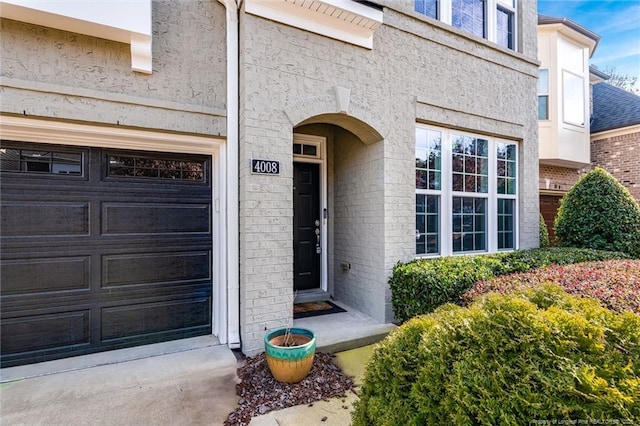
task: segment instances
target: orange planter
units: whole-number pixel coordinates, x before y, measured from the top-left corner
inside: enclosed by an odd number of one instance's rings
[[[312,368],[316,345],[316,338],[314,333],[310,330],[302,328],[290,328],[290,335],[286,336],[287,329],[283,328],[268,333],[265,337],[265,352],[268,365],[272,374],[277,381],[288,383],[297,383],[306,377]]]

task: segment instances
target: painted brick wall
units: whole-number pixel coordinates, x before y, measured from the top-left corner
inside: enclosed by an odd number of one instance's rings
[[[155,1],[152,6],[153,56],[153,75],[132,72],[130,45],[5,19],[1,19],[0,72],[2,79],[2,112],[118,125],[216,135],[226,134],[225,117],[226,90],[225,15],[224,7],[216,1],[173,1]]]
[[[618,181],[628,189],[633,197],[640,202],[640,132],[636,132],[603,139],[596,139],[591,142],[591,163],[592,167],[598,166],[603,168],[613,175]]]
[[[384,25],[375,32],[373,51],[245,14],[241,15],[241,63],[240,162],[240,225],[241,299],[245,305],[241,315],[243,350],[250,354],[262,351],[264,331],[291,321],[292,277],[292,134],[297,124],[319,114],[336,113],[335,86],[345,88],[351,94],[348,112],[343,121],[359,119],[381,134],[384,140],[367,146],[346,131],[335,131],[332,156],[333,192],[328,204],[334,209],[334,253],[333,272],[335,293],[380,321],[392,319],[387,279],[395,262],[415,256],[415,186],[414,164],[415,122],[420,121],[517,140],[520,148],[520,248],[538,246],[538,168],[536,95],[538,69],[536,57],[535,5],[524,1],[519,12],[524,18],[521,41],[525,55],[502,49],[406,10],[385,9]],[[250,174],[248,164],[251,156],[281,161],[281,176],[262,177]],[[353,270],[344,273],[340,268],[341,262],[350,262]],[[270,213],[277,206],[281,215],[276,217]]]

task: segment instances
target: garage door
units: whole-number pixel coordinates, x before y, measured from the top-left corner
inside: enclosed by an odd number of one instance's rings
[[[1,346],[3,367],[206,334],[211,333],[212,304],[211,157],[201,156],[71,147],[3,141],[0,151],[1,189]]]

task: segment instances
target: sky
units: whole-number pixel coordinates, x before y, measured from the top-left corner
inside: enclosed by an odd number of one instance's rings
[[[538,0],[538,13],[549,16],[568,18],[602,37],[590,61],[590,65],[594,65],[604,72],[609,67],[614,67],[618,73],[639,78],[635,86],[640,88],[640,0]]]

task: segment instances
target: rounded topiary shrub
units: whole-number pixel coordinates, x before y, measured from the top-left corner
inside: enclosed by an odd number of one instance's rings
[[[584,175],[569,191],[562,199],[554,224],[556,242],[562,246],[588,248],[603,250],[621,251],[640,258],[640,207],[630,194],[628,190],[623,186],[611,175],[603,169],[598,167]]]
[[[362,388],[352,419],[354,425],[525,425],[537,421],[607,421],[613,419],[634,424],[640,421],[640,315],[627,312],[619,314],[601,307],[596,300],[571,297],[556,286],[547,285],[516,295],[489,295],[477,301],[468,308],[446,305],[429,314],[408,321],[377,346],[367,367]]]

